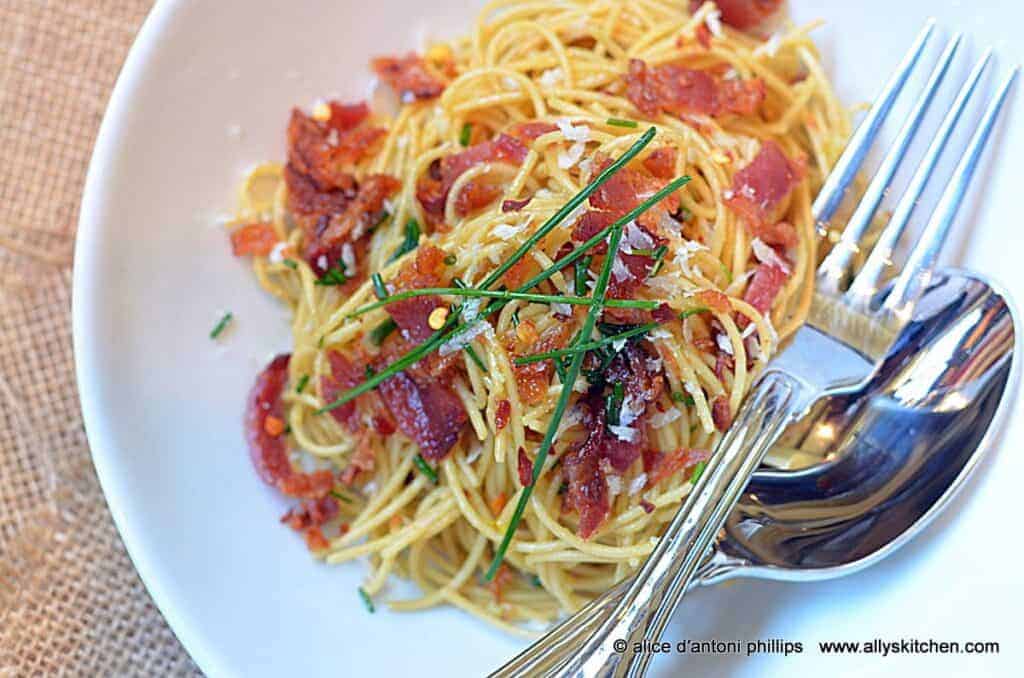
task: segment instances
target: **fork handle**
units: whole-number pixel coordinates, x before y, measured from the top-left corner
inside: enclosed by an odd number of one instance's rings
[[[796,419],[808,404],[815,389],[783,372],[772,370],[763,374],[740,410],[732,427],[727,431],[693,491],[670,524],[650,557],[633,580],[612,590],[621,597],[615,607],[603,596],[557,627],[491,676],[555,675],[566,676],[638,676],[643,674],[651,653],[633,653],[632,648],[644,638],[658,640],[674,608],[692,580],[707,551],[767,450],[778,439],[787,424]],[[595,618],[599,613],[605,619],[595,631]]]

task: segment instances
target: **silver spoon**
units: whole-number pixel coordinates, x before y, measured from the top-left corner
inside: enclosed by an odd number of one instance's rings
[[[880,561],[919,533],[951,501],[987,449],[1007,412],[1019,373],[1014,355],[1017,322],[1004,294],[976,274],[954,269],[936,272],[909,325],[904,329],[876,375],[861,387],[831,399],[825,406],[815,409],[788,431],[787,438],[801,449],[824,453],[828,461],[799,471],[761,470],[755,473],[692,584],[707,585],[742,577],[795,581],[815,581],[845,576]],[[574,617],[576,632],[565,637],[555,652],[532,656],[528,650],[491,675],[551,675],[615,607],[626,581],[589,604]]]

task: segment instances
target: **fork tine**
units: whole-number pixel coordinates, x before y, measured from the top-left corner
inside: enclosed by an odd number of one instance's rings
[[[856,276],[845,296],[848,302],[856,308],[866,309],[880,286],[882,278],[890,264],[895,246],[905,229],[929,178],[931,177],[938,160],[991,57],[991,50],[987,50],[974,67],[959,91],[950,109],[940,125],[925,154],[867,260]]]
[[[858,171],[884,120],[914,67],[935,27],[935,19],[929,19],[894,73],[890,78],[861,123],[857,128],[818,195],[812,207],[812,212],[816,223],[826,222],[833,216],[850,184]]]
[[[1017,65],[1003,82],[985,112],[978,128],[973,135],[963,156],[959,162],[921,236],[883,305],[883,310],[897,316],[905,316],[911,311],[918,297],[930,280],[931,274],[957,211],[962,203],[971,179],[1006,97],[1016,78],[1019,70]]]
[[[962,40],[962,34],[957,34],[951,39],[933,70],[923,91],[919,96],[906,121],[899,131],[893,145],[886,154],[845,229],[840,240],[824,260],[818,270],[818,285],[823,291],[839,294],[850,274],[863,237],[868,230],[879,205],[889,189],[890,184],[934,97]]]

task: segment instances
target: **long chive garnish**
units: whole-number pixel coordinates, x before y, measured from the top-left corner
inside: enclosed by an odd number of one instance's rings
[[[410,218],[405,225],[403,242],[395,251],[388,260],[388,263],[394,262],[407,253],[413,251],[418,247],[421,230],[417,219]]]
[[[541,472],[558,430],[558,425],[567,407],[576,380],[581,370],[584,353],[575,353],[566,373],[559,397],[553,412],[547,431],[535,457],[530,484],[523,488],[514,512],[485,577],[487,581],[492,580],[501,565],[508,548],[521,520],[527,504]],[[618,220],[613,224],[609,239],[606,257],[593,291],[594,304],[590,306],[578,337],[590,337],[598,318],[601,313],[614,261],[618,252],[624,225],[633,218],[626,221]]]
[[[347,315],[350,319],[374,310],[412,297],[447,295],[463,297],[488,298],[531,301],[542,303],[560,303],[589,306],[593,303],[591,298],[579,296],[549,295],[501,290],[486,290],[458,286],[449,288],[417,288],[386,296],[376,301],[358,308]],[[609,299],[605,305],[609,307],[655,310],[661,302],[651,300]]]
[[[230,311],[225,313],[208,335],[212,339],[216,339],[226,328],[233,318],[233,315]]]
[[[593,258],[591,254],[575,262],[575,270],[574,289],[576,295],[582,295],[586,288],[587,278],[587,273]]]
[[[418,452],[413,459],[414,464],[421,473],[434,483],[438,483],[438,476],[436,472]]]
[[[588,352],[648,332],[658,327],[659,323],[653,322],[637,326],[621,333],[604,337],[599,340],[576,345],[543,353],[532,354],[516,358],[512,361],[517,365],[524,365],[574,354],[578,352]]]
[[[372,377],[342,394],[334,401],[316,410],[314,414],[322,414],[338,407],[371,390],[394,374],[417,362],[467,327],[465,323],[457,324],[453,321],[460,314],[451,313],[445,325],[425,341]],[[516,292],[525,292],[553,276],[564,267],[570,265],[585,254],[588,250],[604,240],[614,228],[620,228],[634,220],[663,199],[690,181],[688,175],[675,179],[618,220],[600,231],[549,268],[537,274],[518,288]],[[486,317],[500,308],[507,302],[497,299],[481,311],[480,317]],[[598,178],[606,180],[605,170]],[[592,311],[596,306],[590,305]],[[653,127],[650,131],[653,137]]]
[[[499,279],[542,238],[568,216],[619,169],[640,152],[654,137],[656,129],[652,127],[620,157],[599,174],[591,183],[569,201],[539,229],[503,264],[490,273],[480,287],[487,288]],[[316,414],[321,414],[340,406],[369,391],[394,374],[417,362],[467,327],[466,323],[456,323],[459,313],[451,313],[444,325],[425,341],[369,379],[342,394],[335,401],[316,410]],[[572,263],[604,238],[616,225],[620,227],[637,217],[688,182],[690,178],[684,176],[674,180],[613,224],[602,230],[550,268],[537,274],[515,292],[525,292],[554,275],[564,267]],[[508,302],[494,301],[483,311],[481,317],[486,317]]]

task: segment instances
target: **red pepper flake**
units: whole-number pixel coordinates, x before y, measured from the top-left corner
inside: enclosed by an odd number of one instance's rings
[[[648,514],[652,513],[655,509],[655,505],[647,500],[645,499],[640,501],[640,505],[644,511]]]
[[[509,423],[511,412],[511,405],[510,401],[506,399],[501,399],[497,405],[495,415],[495,426],[498,431],[503,430]]]
[[[518,472],[521,485],[525,487],[531,485],[533,481],[533,462],[530,460],[523,447],[519,447],[518,452]]]
[[[264,419],[263,427],[265,432],[269,435],[275,437],[279,436],[284,432],[285,426],[283,420],[277,417],[270,415]]]
[[[231,233],[232,252],[236,256],[253,255],[268,256],[279,241],[272,225],[265,223],[253,223],[241,227]]]
[[[502,203],[501,209],[503,213],[518,211],[522,209],[532,200],[532,196],[521,200],[504,200]]]

